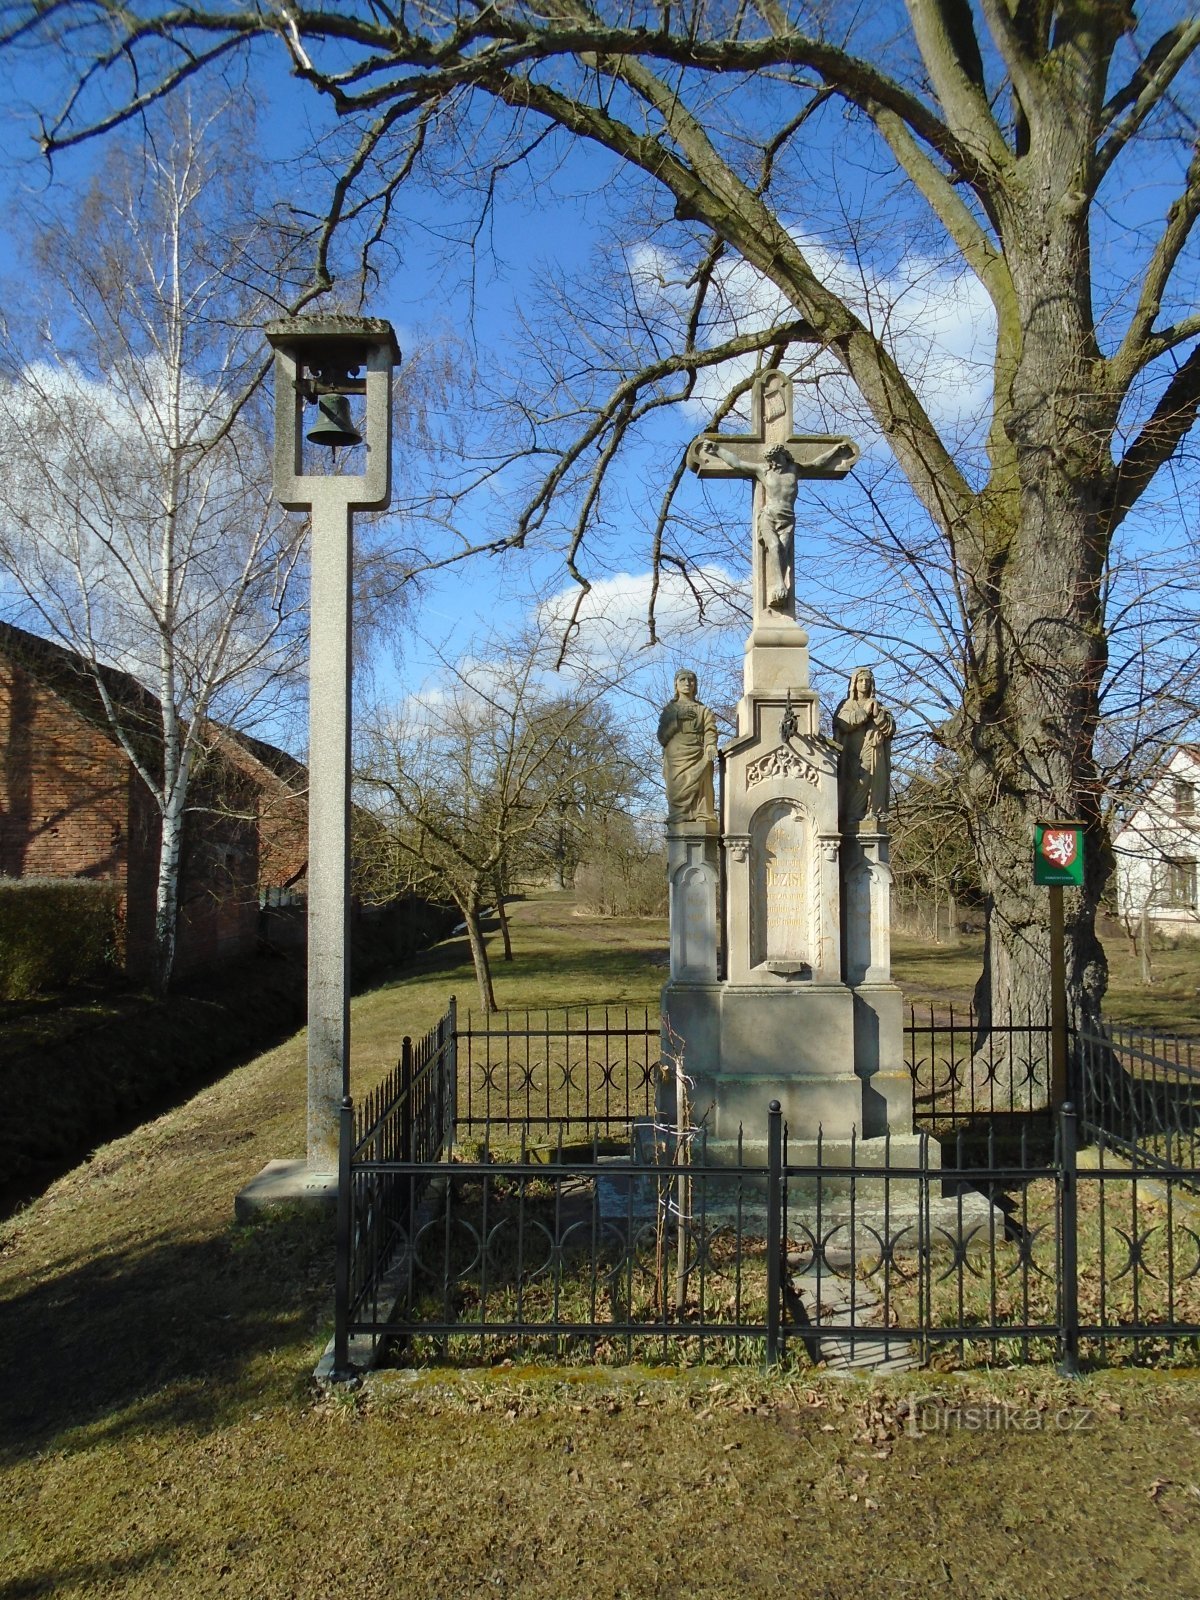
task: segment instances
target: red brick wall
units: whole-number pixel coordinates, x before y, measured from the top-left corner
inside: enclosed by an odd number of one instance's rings
[[[27,671],[0,656],[0,871],[9,876],[86,876],[125,884],[130,840],[130,767],[123,753],[52,692],[41,686]]]
[[[126,970],[139,980],[152,972],[160,823],[156,804],[119,746],[26,670],[0,654],[0,873],[9,876],[84,876],[119,883],[125,894]],[[259,864],[257,831],[254,822],[197,811],[187,815],[182,865],[176,971],[182,974],[252,954],[257,945]],[[194,791],[197,804],[206,798],[202,787]]]

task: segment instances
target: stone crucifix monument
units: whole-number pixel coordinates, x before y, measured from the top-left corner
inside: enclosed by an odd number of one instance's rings
[[[769,1100],[780,1099],[792,1138],[904,1135],[911,1133],[910,1084],[903,1057],[901,996],[890,973],[890,877],[886,820],[892,716],[879,702],[870,669],[857,669],[834,719],[835,740],[820,732],[818,699],[809,682],[808,637],[796,620],[795,503],[800,478],[841,479],[860,456],[851,439],[793,433],[791,380],[768,370],[753,384],[751,433],[742,437],[705,433],[690,443],[687,462],[700,477],[749,479],[754,484],[751,532],[754,607],[735,736],[721,754],[721,805],[717,815],[709,766],[717,744],[715,721],[700,701],[695,674],[682,671],[659,725],[668,798],[671,966],[662,1001],[664,1054],[681,1055],[691,1089],[691,1120],[704,1123],[713,1160],[743,1126],[747,1138],[761,1138]],[[674,1117],[670,1084],[659,1112]]]

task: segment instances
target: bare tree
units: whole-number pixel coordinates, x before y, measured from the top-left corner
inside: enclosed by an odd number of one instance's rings
[[[483,1009],[494,1012],[496,1004],[482,918],[489,900],[502,895],[515,868],[528,858],[551,819],[557,818],[564,789],[579,785],[598,791],[613,756],[604,740],[593,737],[597,723],[596,691],[567,696],[545,691],[545,640],[535,637],[488,649],[480,659],[453,667],[448,689],[410,701],[400,713],[377,716],[362,735],[357,777],[361,792],[382,824],[375,861],[382,892],[410,891],[453,900],[463,916]]]
[[[111,0],[9,0],[1,40],[13,50],[53,47],[77,64],[68,101],[42,125],[48,155],[120,124],[209,65],[267,39],[354,132],[357,141],[334,194],[320,242],[371,206],[385,231],[402,183],[417,175],[479,188],[484,221],[512,173],[578,139],[610,157],[618,205],[643,217],[683,263],[678,329],[592,403],[585,369],[574,390],[526,373],[536,391],[520,459],[544,468],[509,536],[519,543],[564,505],[570,569],[581,577],[584,534],[605,524],[605,480],[640,424],[695,390],[704,369],[749,356],[782,363],[808,341],[861,402],[901,470],[923,518],[901,532],[892,556],[937,637],[927,654],[952,661],[957,693],[941,735],[960,765],[989,914],[989,964],[979,991],[983,1013],[1043,1009],[1047,967],[1046,905],[1029,880],[1028,849],[1034,817],[1051,810],[1087,824],[1087,881],[1068,910],[1075,1009],[1093,1017],[1107,981],[1094,915],[1111,863],[1095,749],[1108,656],[1107,573],[1117,533],[1194,428],[1200,403],[1200,318],[1193,296],[1200,165],[1195,114],[1200,18],[1146,20],[1107,0],[906,0],[903,9],[709,0],[622,10],[581,0],[450,10],[358,0],[320,9],[152,1],[132,10]],[[879,302],[863,269],[897,231],[907,243],[921,230],[976,283],[995,326],[985,395],[961,432],[940,419],[896,330],[896,301]],[[771,293],[737,319],[731,260]],[[854,164],[884,207],[868,234],[853,195]],[[678,461],[661,498],[664,531],[683,468]],[[591,373],[607,367],[603,341],[592,340]],[[881,499],[879,543],[896,523]],[[815,219],[804,235],[790,218]]]
[[[602,702],[586,703],[583,709],[569,696],[548,701],[536,715],[553,750],[545,766],[540,786],[549,796],[540,826],[529,835],[522,857],[511,864],[519,871],[531,875],[548,874],[557,888],[569,888],[586,846],[612,815],[624,812],[645,787],[644,762],[636,761],[624,731],[610,707]],[[558,721],[567,725],[563,732],[556,728]]]
[[[228,141],[246,148],[248,128],[225,108],[202,114],[180,101],[143,144],[113,151],[74,216],[47,221],[38,239],[38,284],[47,304],[40,335],[9,326],[4,351],[10,373],[0,398],[0,434],[6,467],[0,479],[0,563],[18,597],[21,615],[83,658],[115,736],[155,801],[161,823],[156,900],[156,986],[166,990],[174,962],[181,850],[192,782],[216,721],[239,723],[277,711],[295,689],[304,636],[300,584],[305,529],[271,507],[269,453],[254,408],[263,362],[258,324],[281,280],[277,243],[252,215],[250,170],[228,160]],[[144,704],[113,696],[105,667],[118,667],[152,692]]]
[[[957,933],[960,899],[971,891],[978,898],[976,865],[971,847],[968,817],[954,774],[937,765],[908,773],[896,787],[890,817],[892,837],[891,861],[898,912],[916,914],[922,905],[932,906],[933,940],[940,942],[939,908],[945,906],[947,933]]]

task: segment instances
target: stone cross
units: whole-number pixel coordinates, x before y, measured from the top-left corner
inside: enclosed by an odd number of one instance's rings
[[[754,479],[752,568],[754,623],[795,617],[794,540],[796,499],[799,479],[839,479],[847,475],[859,458],[859,449],[849,437],[793,434],[793,388],[791,378],[775,368],[757,375],[751,393],[751,432],[739,437],[708,432],[691,441],[686,464],[701,477],[737,477]]]

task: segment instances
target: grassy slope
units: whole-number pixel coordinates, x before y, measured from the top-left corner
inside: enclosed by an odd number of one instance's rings
[[[773,1594],[801,1579],[812,1596],[877,1592],[884,1561],[891,1592],[1017,1600],[1059,1595],[1184,1597],[1200,1593],[1200,1378],[1096,1377],[1072,1392],[1096,1412],[1090,1431],[902,1433],[891,1389],[800,1376],[771,1383],[695,1378],[661,1388],[612,1375],[574,1387],[509,1372],[443,1389],[429,1382],[330,1401],[313,1394],[307,1377],[329,1329],[329,1247],[321,1225],[287,1216],[246,1229],[231,1223],[233,1191],[267,1159],[303,1146],[303,1034],[98,1153],[0,1231],[0,1600],[32,1595],[384,1596]],[[663,973],[645,959],[663,945],[656,925],[594,926],[545,901],[518,909],[519,961],[499,971],[500,1003],[654,1001]],[[399,1035],[424,1029],[454,988],[465,1002],[471,989],[461,947],[441,946],[411,976],[355,1000],[355,1081],[362,1086],[393,1060]],[[1067,1391],[1046,1373],[996,1377],[990,1387],[1011,1401],[1058,1407]],[[918,1378],[906,1390],[953,1389],[954,1379]]]

